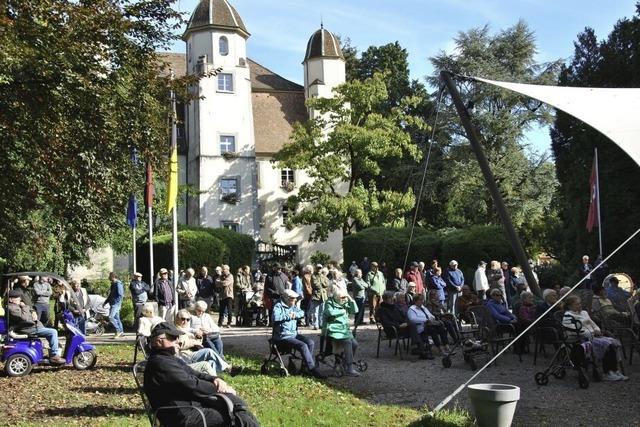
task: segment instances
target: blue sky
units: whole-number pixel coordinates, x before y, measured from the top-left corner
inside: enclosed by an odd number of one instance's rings
[[[343,37],[349,37],[352,44],[362,51],[372,45],[381,45],[396,41],[409,52],[409,61],[412,78],[422,79],[433,71],[427,59],[442,50],[450,50],[458,32],[488,24],[494,32],[510,27],[522,17],[536,34],[538,50],[537,61],[544,62],[560,58],[569,59],[573,53],[573,43],[578,33],[588,26],[594,28],[599,40],[607,37],[617,19],[634,15],[636,0],[398,0],[229,0],[238,11],[251,35],[248,41],[248,56],[273,71],[297,83],[302,83],[302,63],[308,38],[319,28],[322,19],[326,29]],[[529,140],[538,152],[549,148],[549,139],[546,128],[528,133]],[[190,14],[200,0],[177,0],[178,9]],[[184,53],[184,43],[177,43],[171,50]]]

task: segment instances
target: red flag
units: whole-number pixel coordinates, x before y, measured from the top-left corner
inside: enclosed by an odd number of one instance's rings
[[[599,204],[598,183],[597,158],[594,158],[594,161],[591,174],[590,181],[590,202],[586,227],[587,231],[590,232],[592,231],[594,227],[600,227],[599,220],[598,210]]]
[[[147,161],[146,168],[146,172],[145,195],[144,194],[145,201],[145,205],[147,210],[152,207],[153,203],[154,190],[152,170],[151,164]]]

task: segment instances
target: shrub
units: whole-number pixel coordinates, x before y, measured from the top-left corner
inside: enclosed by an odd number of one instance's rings
[[[366,256],[370,261],[386,262],[389,269],[403,266],[406,254],[410,233],[410,228],[399,228],[371,227],[345,237],[343,243],[345,265],[349,265],[352,260],[359,261]],[[415,228],[409,263],[413,260],[411,256],[421,255],[415,259],[422,259],[426,256],[432,257],[436,255],[440,245],[438,236],[423,229]]]
[[[200,229],[223,241],[228,246],[228,255],[224,262],[229,265],[233,274],[240,267],[246,265],[252,266],[255,252],[255,241],[251,236],[223,228],[208,228],[202,227]]]
[[[331,256],[327,254],[320,251],[315,251],[310,257],[310,263],[313,265],[321,264],[325,267],[331,260]]]
[[[492,260],[503,261],[515,260],[510,244],[505,236],[501,227],[490,225],[487,226],[481,225],[465,229],[461,229],[449,232],[444,235],[442,239],[441,258],[441,265],[446,266],[450,260],[454,259],[458,261],[459,267],[463,272],[465,276],[465,282],[471,284],[473,280],[473,275],[479,261],[483,260],[488,263]],[[510,262],[511,266],[516,263]]]
[[[537,273],[538,277],[539,284],[541,288],[553,288],[555,284],[560,284],[558,285],[563,286],[568,283],[566,282],[567,276],[565,271],[561,264],[557,262],[553,262],[551,263],[542,265],[535,267],[535,272]],[[573,285],[574,283],[570,284]]]
[[[178,255],[179,269],[182,270],[191,267],[196,269],[202,266],[208,266],[212,267],[223,264],[229,257],[229,247],[220,239],[205,231],[187,229],[178,232]],[[172,270],[173,258],[172,233],[167,233],[154,236],[154,268],[158,270],[163,267]],[[138,247],[138,255],[137,264],[144,277],[153,277],[147,269],[149,265],[149,251],[148,244],[141,243]]]

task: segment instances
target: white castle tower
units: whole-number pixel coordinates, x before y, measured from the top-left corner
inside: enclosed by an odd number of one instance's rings
[[[216,228],[224,227],[256,237],[258,232],[255,150],[250,73],[246,50],[246,42],[249,34],[238,12],[225,0],[202,0],[193,12],[183,38],[186,43],[187,74],[204,73],[219,70],[216,76],[204,77],[192,91],[203,99],[192,101],[186,109],[185,126],[187,134],[188,148],[186,181],[202,193],[188,201],[188,223]]]
[[[339,40],[321,24],[321,28],[314,33],[310,38],[307,44],[305,57],[303,62],[304,70],[304,75],[305,99],[313,97],[331,98],[335,87],[345,82],[345,60],[340,45]],[[315,117],[315,111],[309,111],[310,119]]]

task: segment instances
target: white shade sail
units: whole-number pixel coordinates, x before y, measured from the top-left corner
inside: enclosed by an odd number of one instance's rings
[[[623,150],[640,166],[640,89],[630,88],[617,89],[605,88],[568,87],[524,84],[496,81],[474,77],[473,79],[514,91],[550,105],[582,121],[599,131],[613,141]]]

